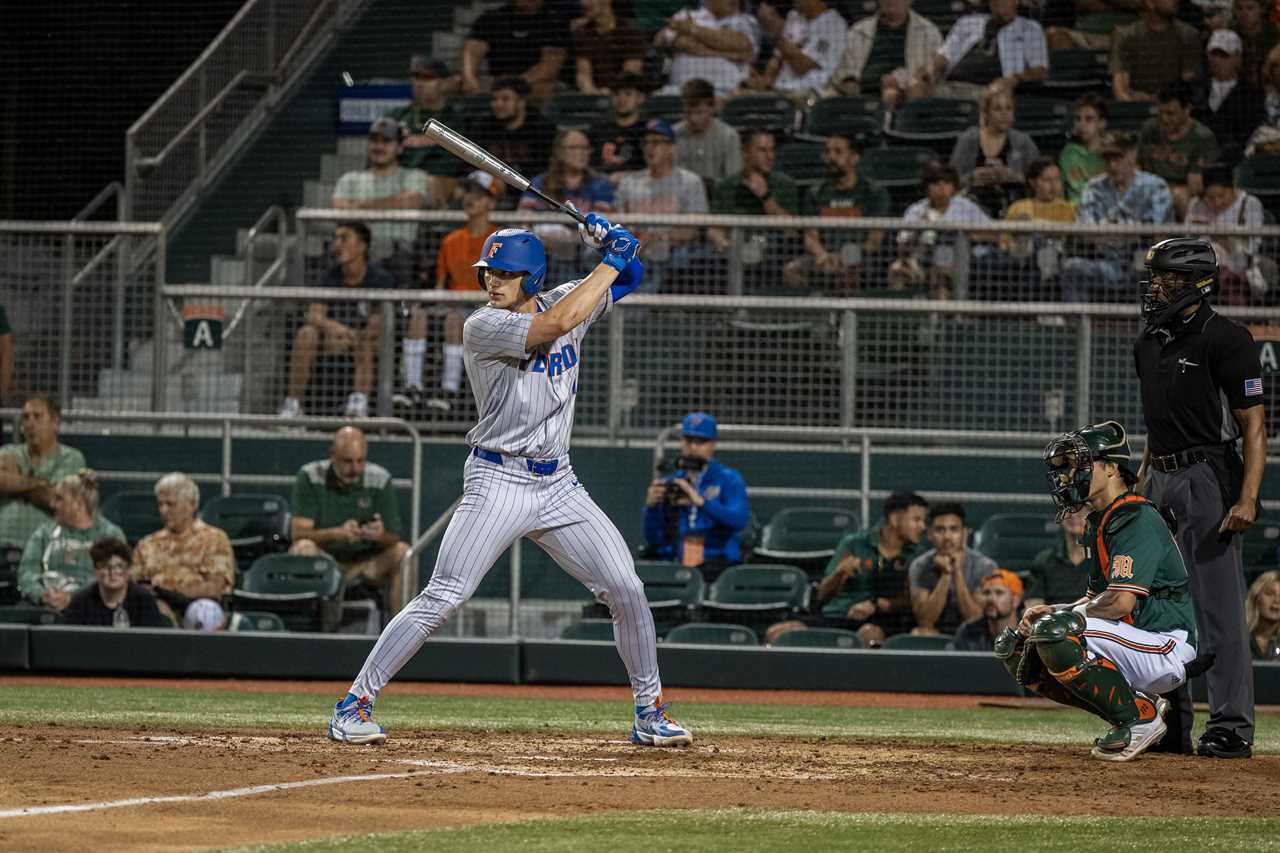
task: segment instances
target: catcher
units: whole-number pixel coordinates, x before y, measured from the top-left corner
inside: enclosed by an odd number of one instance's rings
[[[1019,684],[1052,700],[1094,713],[1110,723],[1111,729],[1095,743],[1090,755],[1101,760],[1129,762],[1158,741],[1167,730],[1163,717],[1169,703],[1158,695],[1176,688],[1208,666],[1196,658],[1194,616],[1184,561],[1164,517],[1151,502],[1131,492],[1136,478],[1127,466],[1131,455],[1123,427],[1113,420],[1069,432],[1048,443],[1043,456],[1058,519],[1087,505],[1091,509],[1083,536],[1090,576],[1084,596],[1067,605],[1038,605],[1028,608],[1016,629],[1008,628],[995,639],[995,653]]]

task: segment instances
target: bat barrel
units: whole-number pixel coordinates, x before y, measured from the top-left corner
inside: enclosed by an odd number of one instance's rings
[[[432,118],[423,129],[423,133],[434,140],[451,153],[477,168],[495,175],[508,184],[522,191],[528,191],[530,181],[518,172],[471,141]]]

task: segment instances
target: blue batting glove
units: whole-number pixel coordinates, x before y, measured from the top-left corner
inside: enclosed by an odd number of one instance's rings
[[[635,257],[640,244],[635,236],[623,227],[614,225],[610,228],[604,237],[604,255],[602,262],[618,271],[622,272]]]

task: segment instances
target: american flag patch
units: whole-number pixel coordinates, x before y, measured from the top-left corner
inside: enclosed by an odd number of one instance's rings
[[[1261,396],[1263,393],[1262,378],[1251,378],[1244,381],[1244,396]]]

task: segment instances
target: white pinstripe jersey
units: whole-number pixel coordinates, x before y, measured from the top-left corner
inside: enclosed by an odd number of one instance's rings
[[[512,456],[551,460],[568,454],[580,368],[582,342],[589,326],[612,309],[612,297],[608,290],[587,320],[551,343],[529,352],[524,349],[534,314],[483,306],[471,314],[463,326],[464,361],[470,385],[475,395],[479,420],[466,436],[467,445]],[[539,311],[550,308],[581,282],[571,281],[535,297]]]

